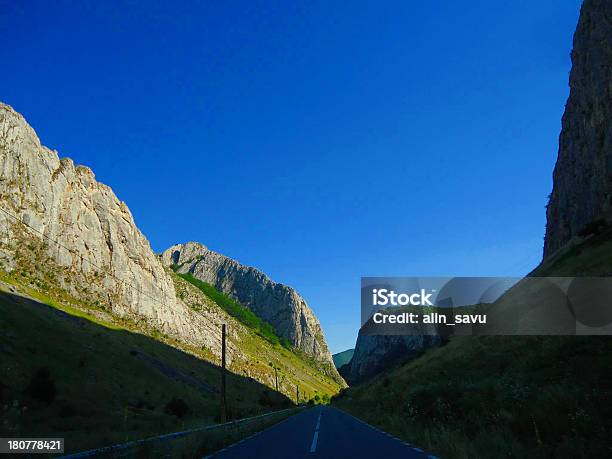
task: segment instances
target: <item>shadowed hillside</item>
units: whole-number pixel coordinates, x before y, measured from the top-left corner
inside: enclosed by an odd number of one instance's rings
[[[218,367],[149,337],[120,328],[110,328],[21,296],[0,292],[0,411],[1,415],[0,436],[57,436],[66,438],[66,451],[71,452],[217,422],[219,413],[220,372]],[[230,418],[241,418],[290,406],[290,400],[251,379],[228,373],[227,392]]]
[[[608,457],[612,449],[612,441],[609,434],[612,430],[612,337],[563,337],[484,336],[454,338],[445,346],[427,351],[422,357],[378,375],[370,382],[349,389],[333,401],[336,405],[397,436],[434,452],[444,458],[551,457]],[[533,275],[566,276],[575,273],[585,276],[602,276],[612,271],[612,227],[600,225],[594,233],[585,235],[534,270]]]

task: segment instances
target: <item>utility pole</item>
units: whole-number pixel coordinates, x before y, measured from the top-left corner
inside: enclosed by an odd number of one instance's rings
[[[276,366],[274,367],[275,371],[276,388],[277,393],[279,391],[278,378],[278,370]]]
[[[222,357],[221,361],[222,365],[221,370],[221,409],[220,422],[224,424],[227,420],[226,393],[226,324],[222,324]]]
[[[299,405],[299,385],[296,385],[296,404]]]

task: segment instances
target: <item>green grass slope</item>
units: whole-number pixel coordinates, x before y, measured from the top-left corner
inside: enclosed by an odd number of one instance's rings
[[[240,354],[235,356],[229,364],[230,370],[237,374],[252,378],[265,384],[272,388],[276,388],[276,378],[278,374],[279,390],[295,401],[299,385],[300,401],[306,401],[312,399],[317,395],[322,396],[326,394],[330,396],[337,393],[342,388],[342,382],[328,375],[322,364],[295,349],[260,334],[258,330],[246,326],[238,319],[227,312],[225,321],[234,333],[228,338],[230,345],[240,350]],[[177,274],[172,273],[178,296],[186,303],[194,308],[202,307],[215,308],[218,313],[220,308],[200,287],[193,284]],[[219,364],[218,356],[213,356],[212,362]]]
[[[534,458],[565,457],[570,458],[611,457],[612,451],[612,337],[521,337],[483,336],[454,338],[447,345],[429,351],[419,358],[378,376],[370,382],[348,389],[333,401],[336,405],[395,435],[445,458]],[[572,275],[597,276],[612,273],[612,228],[606,226],[572,243],[534,271],[533,275],[565,276]]]
[[[9,272],[0,263],[0,437],[51,435],[69,439],[68,451],[76,451],[212,423],[217,419],[220,405],[220,355],[207,348],[196,348],[166,335],[137,318],[119,318],[95,300],[87,301],[87,284],[74,286],[82,298],[77,298],[59,285],[56,273],[61,269],[45,256],[45,247],[34,239],[20,245],[14,260],[17,265]],[[219,303],[224,300],[211,292],[207,293],[169,270],[174,281],[177,295],[196,312],[217,323],[227,323],[231,357],[228,361],[228,403],[230,418],[240,418],[289,406],[295,402],[299,385],[300,402],[327,398],[340,390],[342,383],[329,376],[319,363],[244,323]]]
[[[116,326],[110,327],[21,296],[2,292],[0,298],[0,431],[2,437],[31,437],[52,435],[66,438],[67,451],[71,452],[179,430],[185,427],[211,424],[218,421],[220,376],[219,368],[202,359],[147,336]],[[230,373],[227,382],[228,405],[231,417],[238,418],[291,406],[290,400],[256,381]],[[7,290],[7,284],[1,283],[2,290]]]
[[[177,273],[178,276],[192,284],[213,301],[240,322],[254,331],[260,336],[273,344],[280,344],[288,349],[292,348],[290,342],[285,338],[277,336],[272,326],[257,316],[249,309],[230,297],[219,291],[213,286],[194,277],[189,273],[183,274]]]

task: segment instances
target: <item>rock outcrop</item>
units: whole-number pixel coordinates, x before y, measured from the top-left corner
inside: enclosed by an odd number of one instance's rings
[[[230,258],[210,250],[202,244],[192,242],[171,247],[161,255],[162,262],[167,266],[172,266],[180,273],[191,273],[194,277],[211,285],[233,298],[250,309],[258,316],[272,325],[278,335],[287,339],[297,348],[325,365],[332,373],[337,374],[321,328],[317,319],[302,297],[291,287],[271,281],[264,273],[252,267],[245,266]]]
[[[90,168],[75,165],[72,161],[41,145],[35,132],[21,115],[7,105],[0,103],[0,274],[24,296],[37,295],[45,301],[84,312],[94,320],[117,325],[140,332],[215,362],[220,354],[221,324],[228,324],[228,364],[231,370],[273,387],[276,383],[269,361],[279,366],[282,376],[279,388],[292,397],[295,393],[295,385],[300,384],[305,393],[333,393],[345,384],[334,368],[319,323],[305,303],[293,289],[273,283],[257,270],[243,267],[223,256],[194,245],[183,251],[183,257],[205,256],[205,263],[198,263],[196,271],[206,280],[226,290],[229,286],[250,286],[253,297],[251,302],[256,312],[275,325],[304,352],[318,360],[280,352],[250,329],[231,316],[201,291],[172,273],[152,250],[148,241],[137,227],[127,205],[116,197],[111,188],[98,182]],[[205,276],[204,267],[215,267],[214,278]]]
[[[612,98],[612,3],[608,0],[585,0],[574,37],[570,78],[570,92],[563,117],[559,145],[558,159],[553,174],[553,189],[547,209],[547,224],[544,251],[545,259],[574,237],[588,231],[588,227],[610,211],[612,192]]]
[[[0,236],[0,267],[9,272],[18,266],[20,248],[39,249],[44,263],[35,264],[30,260],[22,260],[23,266],[19,267],[40,278],[52,279],[76,298],[92,303],[117,316],[132,319],[184,342],[216,351],[219,346],[218,339],[208,331],[216,318],[198,315],[176,297],[174,283],[150,247],[148,241],[138,229],[127,205],[116,197],[110,187],[97,182],[91,169],[76,165],[68,158],[59,158],[57,152],[42,146],[35,132],[20,114],[7,105],[0,103]]]
[[[440,336],[434,335],[395,336],[379,335],[366,335],[359,333],[352,360],[342,369],[342,375],[350,385],[362,382],[391,367],[396,364],[404,362],[417,357],[427,349],[440,344]]]
[[[333,361],[337,369],[339,369],[344,366],[350,363],[354,353],[354,349],[350,349],[345,351],[332,355]]]

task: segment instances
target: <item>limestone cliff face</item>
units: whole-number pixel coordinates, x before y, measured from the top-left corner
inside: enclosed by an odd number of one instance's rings
[[[36,134],[21,115],[8,106],[0,103],[0,234],[0,268],[9,272],[18,267],[37,275],[46,270],[47,279],[51,278],[75,297],[97,305],[102,309],[121,317],[127,317],[188,343],[216,351],[220,342],[209,330],[216,320],[211,314],[207,317],[197,314],[176,297],[174,284],[145,238],[136,226],[128,207],[115,196],[111,188],[96,181],[93,172],[88,168],[76,165],[68,158],[59,159],[57,152],[42,146]],[[19,258],[19,251],[25,247],[40,247],[45,262],[38,265],[33,261]]]
[[[574,37],[570,78],[570,94],[566,105],[559,142],[559,153],[553,176],[553,189],[547,209],[547,224],[544,251],[545,259],[592,223],[610,210],[612,193],[612,106],[612,3],[608,0],[585,0]]]
[[[219,290],[235,299],[252,310],[255,314],[272,325],[279,336],[285,337],[295,346],[308,355],[325,364],[335,374],[335,368],[319,323],[315,316],[302,297],[291,287],[271,281],[264,273],[252,267],[245,266],[232,259],[208,249],[202,244],[191,242],[186,244],[176,245],[166,250],[162,255],[162,262],[168,266],[175,266],[179,273],[191,273],[194,277],[214,286]]]
[[[222,287],[252,285],[253,304],[260,305],[266,319],[276,323],[295,344],[318,360],[301,359],[278,350],[230,315],[195,287],[174,275],[151,249],[150,244],[137,227],[128,207],[116,197],[111,188],[98,182],[90,168],[75,166],[72,161],[41,145],[37,135],[22,116],[7,105],[0,103],[0,278],[0,283],[8,285],[21,295],[32,296],[86,313],[92,319],[144,333],[213,362],[219,361],[221,342],[221,324],[228,324],[227,360],[231,371],[257,380],[272,387],[276,386],[275,373],[268,364],[272,362],[280,368],[280,390],[292,398],[297,384],[309,395],[316,391],[332,394],[345,383],[333,367],[318,321],[294,290],[273,283],[257,270],[243,267],[219,254],[205,253],[206,263],[198,265],[197,271],[203,275],[205,266],[216,266],[215,279],[203,277],[208,281]],[[192,246],[194,252],[183,251],[185,258],[202,254],[201,246]],[[266,297],[269,310],[260,301]],[[239,282],[243,275],[246,284]]]

